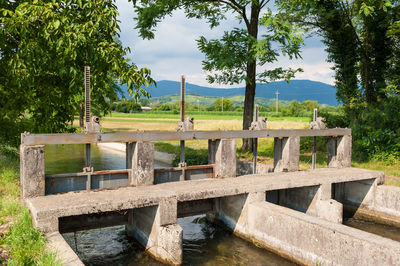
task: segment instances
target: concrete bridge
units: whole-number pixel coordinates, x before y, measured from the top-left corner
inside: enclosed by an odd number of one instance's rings
[[[176,218],[206,213],[209,220],[217,219],[233,230],[235,234],[302,264],[345,265],[400,265],[400,243],[391,240],[342,225],[343,211],[350,211],[360,216],[373,218],[392,225],[400,225],[400,188],[383,186],[384,174],[380,172],[351,168],[351,131],[347,129],[325,129],[319,130],[189,131],[183,132],[142,132],[82,134],[23,134],[21,146],[21,188],[23,200],[31,212],[35,226],[47,235],[49,242],[59,253],[64,264],[78,266],[81,262],[59,233],[116,225],[126,225],[126,232],[137,239],[153,257],[168,264],[177,265],[182,264],[182,230]],[[104,142],[126,142],[126,169],[98,171],[88,168],[79,173],[66,173],[54,175],[44,175],[44,145],[57,144],[83,144]],[[182,166],[177,168],[154,169],[154,141],[167,140],[193,140],[208,139],[209,147],[209,164],[200,166]],[[274,173],[247,175],[236,177],[236,138],[263,138],[274,137]],[[328,168],[299,171],[300,137],[328,137]]]

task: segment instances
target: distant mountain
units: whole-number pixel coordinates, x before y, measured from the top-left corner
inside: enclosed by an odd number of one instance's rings
[[[276,91],[279,91],[279,99],[288,101],[295,100],[299,101],[312,100],[318,101],[319,104],[325,104],[335,106],[339,105],[336,99],[336,88],[330,85],[325,83],[307,80],[293,80],[289,83],[284,81],[272,82],[268,84],[257,84],[256,89],[256,97],[265,98],[275,98]],[[186,90],[187,94],[203,96],[224,97],[228,97],[238,95],[244,95],[245,87],[224,89],[225,88],[212,88],[186,83]],[[157,87],[153,86],[146,89],[153,97],[158,97],[170,95],[180,95],[180,82],[167,80],[157,81]],[[126,92],[126,87],[122,87],[122,90]],[[127,92],[124,97],[127,97]]]

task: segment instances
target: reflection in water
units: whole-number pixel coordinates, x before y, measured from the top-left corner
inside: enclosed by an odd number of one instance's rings
[[[183,265],[292,265],[294,264],[272,253],[260,248],[256,247],[252,244],[233,236],[231,232],[219,226],[207,222],[204,216],[197,216],[178,219],[179,223],[183,229]],[[154,266],[162,264],[151,258],[135,240],[126,237],[124,226],[117,226],[80,232],[63,234],[66,240],[86,265],[149,265]]]
[[[368,221],[352,218],[347,218],[349,219],[344,219],[344,220],[343,224],[354,228],[358,229],[384,237],[389,238],[396,241],[400,241],[400,228],[381,224],[373,222],[374,221]]]
[[[81,172],[85,165],[85,145],[79,144],[75,144],[71,145],[45,145],[45,170],[46,174]],[[95,171],[103,170],[126,169],[126,161],[125,152],[122,152],[102,147],[92,143],[91,148],[91,162]],[[167,165],[163,165],[159,162],[155,161],[155,168],[163,167],[167,167]]]

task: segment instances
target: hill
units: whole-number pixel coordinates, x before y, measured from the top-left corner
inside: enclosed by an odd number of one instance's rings
[[[272,82],[268,84],[257,84],[256,91],[256,97],[265,98],[275,98],[275,92],[279,90],[279,99],[287,101],[296,100],[301,102],[305,100],[313,100],[318,101],[319,104],[324,104],[336,106],[338,105],[336,98],[336,88],[330,85],[325,83],[307,80],[292,80],[289,84],[284,81]],[[227,97],[239,95],[244,95],[245,89],[244,87],[224,89],[222,88],[213,88],[187,83],[186,88],[187,94],[203,96],[220,97]],[[157,87],[153,86],[146,89],[153,97],[159,97],[171,95],[180,95],[180,82],[167,80],[157,81]],[[122,90],[126,92],[126,87],[122,87]]]

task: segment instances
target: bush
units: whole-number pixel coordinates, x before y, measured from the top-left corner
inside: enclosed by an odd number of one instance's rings
[[[118,112],[127,113],[134,113],[141,112],[141,106],[137,103],[132,100],[123,100],[119,102],[117,102],[112,104],[111,108],[113,108],[110,110],[114,110]]]

